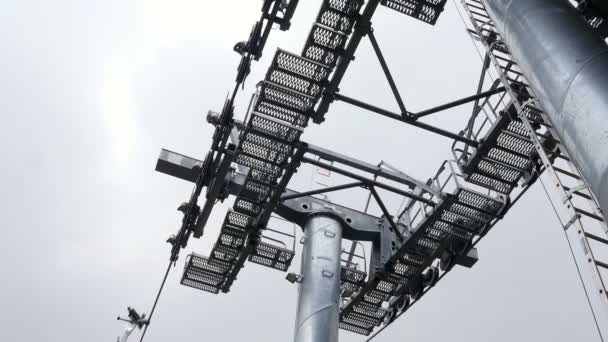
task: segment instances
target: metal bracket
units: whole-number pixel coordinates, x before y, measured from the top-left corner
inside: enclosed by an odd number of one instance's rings
[[[300,197],[287,200],[279,204],[275,212],[279,216],[304,228],[307,218],[311,215],[321,213],[330,213],[341,222],[343,229],[343,237],[350,240],[363,241],[372,241],[377,238],[380,231],[377,223],[382,220],[377,217],[364,213],[310,196]],[[295,196],[297,192],[287,189],[284,194],[285,197]]]

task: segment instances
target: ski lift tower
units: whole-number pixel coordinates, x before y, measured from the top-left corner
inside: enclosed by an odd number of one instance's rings
[[[265,76],[258,85],[242,121],[235,116],[234,100],[254,61],[259,58],[273,24],[287,30],[298,1],[265,0],[261,17],[248,39],[234,48],[243,56],[232,95],[227,99],[222,111],[207,116],[215,131],[208,154],[200,160],[162,149],[156,170],[196,184],[191,199],[180,208],[185,215],[180,230],[171,238],[173,263],[190,238],[200,238],[216,202],[234,198],[233,208],[227,212],[215,245],[207,255],[193,253],[186,258],[181,284],[215,294],[229,292],[246,261],[286,273],[295,255],[295,232],[279,231],[269,224],[274,214],[299,226],[305,232],[300,274],[289,273],[286,279],[300,284],[295,333],[295,342],[338,341],[338,328],[363,335],[377,334],[406,312],[456,266],[473,267],[478,258],[476,246],[539,179],[549,186],[549,198],[557,208],[602,339],[608,339],[608,301],[605,284],[608,250],[606,215],[608,209],[608,139],[606,135],[608,104],[608,49],[606,45],[606,7],[601,1],[585,0],[462,0],[460,8],[469,17],[468,32],[485,54],[477,94],[418,112],[408,111],[376,39],[371,20],[377,10],[394,10],[430,26],[437,22],[447,0],[324,0],[301,54],[277,50]],[[444,161],[428,179],[418,180],[385,164],[370,164],[300,140],[310,121],[320,125],[336,100],[452,140],[451,159]],[[340,93],[340,84],[363,38],[369,39],[401,111],[393,112]],[[293,175],[305,163],[347,178],[351,181],[300,193],[288,188]],[[317,195],[357,188],[365,190],[383,212],[378,217],[334,203]],[[424,122],[424,118],[435,113],[471,103],[471,117],[461,130],[448,131]],[[363,262],[352,262],[360,256],[355,248],[343,253],[342,240],[371,243],[371,256]],[[384,199],[388,193],[406,199],[403,211],[390,213]]]

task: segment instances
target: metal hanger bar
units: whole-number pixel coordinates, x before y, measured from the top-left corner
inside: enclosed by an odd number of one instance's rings
[[[370,27],[368,34],[368,36],[379,61],[396,100],[399,106],[401,113],[403,117],[407,117],[411,113],[408,113],[397,87],[386,62],[378,43],[373,32],[373,28]]]

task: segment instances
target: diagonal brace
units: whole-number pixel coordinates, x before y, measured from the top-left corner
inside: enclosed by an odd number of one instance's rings
[[[368,186],[368,187],[372,195],[379,206],[385,217],[388,221],[393,229],[395,233],[402,242],[404,238],[402,234],[394,220],[392,216],[389,212],[384,203],[375,189],[376,188],[372,185]]]
[[[399,106],[402,116],[406,117],[410,116],[405,106],[397,87],[384,57],[377,41],[375,37],[373,28],[370,27],[368,34],[371,43],[385,75],[395,98]]]
[[[464,98],[442,105],[426,110],[413,114],[416,119],[432,114],[465,104],[472,102],[476,102],[480,100],[480,99],[484,99],[489,97],[506,91],[506,88],[502,87],[498,87],[487,91],[477,93],[477,94]]]

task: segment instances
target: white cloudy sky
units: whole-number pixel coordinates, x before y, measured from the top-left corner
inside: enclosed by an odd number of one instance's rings
[[[0,176],[0,205],[4,244],[0,251],[4,274],[0,283],[0,341],[113,341],[123,328],[114,318],[129,305],[148,311],[167,261],[168,248],[164,241],[179,226],[180,218],[175,208],[188,197],[190,185],[153,172],[155,161],[161,146],[202,158],[211,138],[211,129],[203,119],[208,109],[219,109],[232,84],[239,57],[231,50],[234,43],[247,37],[262,1],[158,0],[48,0],[5,1],[0,12],[0,142],[5,150]],[[534,188],[480,246],[480,261],[474,269],[457,269],[412,310],[380,336],[376,341],[598,341],[562,232],[540,189]],[[284,275],[252,265],[245,268],[229,295],[213,296],[177,285],[183,258],[171,276],[146,341],[199,341],[218,340],[284,341],[292,338],[297,288],[282,279]],[[376,32],[408,105],[414,111],[474,93],[480,62],[451,3],[434,28],[380,7],[374,20]],[[305,139],[374,163],[383,158],[419,179],[426,179],[448,155],[449,141],[337,103],[322,126],[311,125]],[[394,110],[395,106],[368,43],[364,42],[342,87],[342,91]],[[245,91],[249,93],[263,74],[276,46],[299,53],[321,1],[310,0],[301,2],[291,32],[274,31],[262,62],[256,64]],[[465,124],[468,107],[443,113],[429,120],[458,132]],[[226,207],[215,211],[204,240],[191,242],[189,250],[208,252]],[[342,333],[342,341],[363,341],[359,336]],[[243,112],[247,98],[241,97],[237,109]]]

